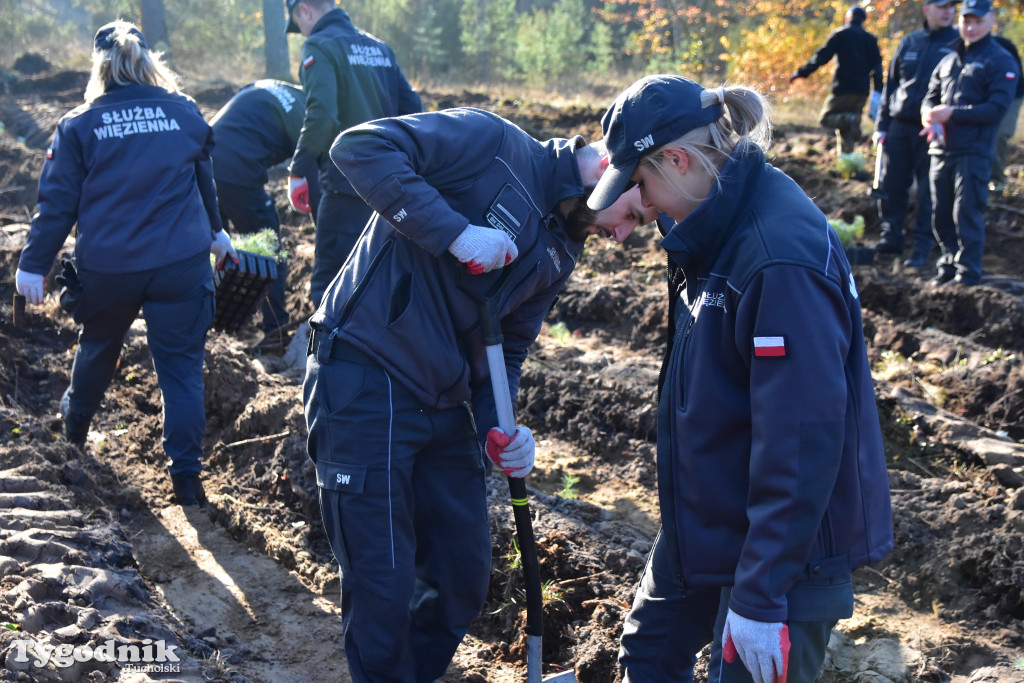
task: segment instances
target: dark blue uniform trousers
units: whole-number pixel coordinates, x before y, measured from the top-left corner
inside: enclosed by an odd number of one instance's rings
[[[912,259],[925,260],[936,242],[932,230],[932,206],[930,190],[928,144],[926,138],[919,135],[922,128],[918,125],[892,120],[881,150],[883,157],[882,176],[880,184],[879,212],[881,220],[889,224],[891,233],[881,235],[882,240],[893,245],[902,247],[904,242],[904,227],[909,205],[909,194],[913,181],[917,180],[915,219],[912,235]]]
[[[443,676],[458,646],[485,602],[490,570],[490,544],[483,456],[468,407],[439,410],[420,404],[384,371],[353,350],[353,360],[309,357],[303,392],[308,432],[308,453],[316,463],[323,523],[333,551],[341,567],[343,643],[353,682],[429,682]]]
[[[310,295],[314,307],[318,307],[325,292],[333,279],[341,269],[362,233],[373,211],[359,196],[324,190],[317,207],[314,261],[310,286]]]
[[[749,683],[753,679],[738,657],[732,664],[724,662],[722,656],[722,636],[732,588],[712,586],[685,588],[682,583],[682,572],[674,544],[660,532],[651,553],[631,609],[626,619],[620,644],[619,661],[624,671],[623,683],[673,683],[693,680],[693,668],[699,653],[708,643],[712,644],[708,676],[709,683]],[[827,619],[822,621],[787,621],[791,646],[787,681],[794,683],[813,682],[823,663],[827,644],[837,619]]]
[[[263,186],[256,187],[240,185],[223,181],[217,179],[216,184],[220,214],[225,225],[230,222],[236,234],[247,234],[256,233],[269,228],[280,238],[280,220],[273,199],[268,195]],[[287,263],[284,259],[277,261],[277,278],[259,304],[262,314],[262,328],[266,333],[289,323],[289,315],[285,306],[285,293],[287,274]]]
[[[153,358],[163,402],[163,448],[170,459],[169,474],[192,474],[201,471],[202,439],[205,429],[203,368],[206,335],[213,318],[214,298],[209,250],[205,249],[195,256],[160,268],[128,273],[103,273],[79,269],[79,278],[83,288],[73,317],[81,326],[72,368],[71,383],[65,394],[70,422],[87,425],[98,409],[116,369],[123,342],[140,309],[146,322],[148,345]]]
[[[966,284],[977,284],[981,279],[985,235],[984,210],[988,200],[988,186],[991,162],[988,154],[932,155],[930,171],[931,189],[933,205],[933,230],[942,250],[937,266],[940,273],[947,276],[955,274]]]

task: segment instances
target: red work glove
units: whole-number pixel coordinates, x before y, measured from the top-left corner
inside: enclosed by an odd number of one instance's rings
[[[467,271],[471,274],[478,275],[505,266],[519,255],[516,245],[503,230],[483,227],[471,224],[449,245],[448,250],[461,262],[465,264]]]
[[[289,201],[292,207],[296,210],[307,214],[311,214],[312,210],[309,203],[309,188],[307,179],[303,177],[289,177],[288,185]]]
[[[527,427],[517,426],[513,436],[509,437],[499,428],[490,428],[486,438],[486,451],[489,458],[497,465],[503,469],[507,476],[519,478],[525,477],[533,468],[535,457],[535,441],[531,431]]]
[[[735,662],[737,655],[756,683],[786,683],[790,645],[787,624],[759,622],[742,617],[729,609],[723,631],[723,659],[728,663]]]
[[[936,140],[940,143],[944,141],[945,136],[944,125],[940,123],[934,123],[925,126],[919,134],[919,136],[926,136],[929,144]]]

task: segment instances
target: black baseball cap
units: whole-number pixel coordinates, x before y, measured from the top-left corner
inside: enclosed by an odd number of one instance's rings
[[[725,114],[725,109],[719,101],[706,107],[701,104],[701,95],[705,89],[690,79],[673,75],[652,75],[637,81],[617,97],[602,118],[602,129],[610,163],[586,203],[592,210],[602,210],[614,203],[630,184],[632,176],[641,157],[650,150],[672,142],[690,131],[713,122]]]
[[[927,5],[935,4],[936,5],[944,6],[957,3],[960,0],[926,0],[924,4]]]
[[[983,17],[993,10],[992,3],[988,0],[966,0],[961,7],[960,16],[971,15]]]
[[[142,32],[137,28],[123,21],[115,21],[104,25],[98,29],[94,37],[94,49],[98,51],[110,50],[114,45],[114,41],[113,36],[118,26],[129,26],[128,33],[135,36],[138,40],[142,48],[149,49]]]
[[[285,4],[288,16],[288,23],[286,29],[286,33],[300,33],[301,31],[294,22],[292,17],[292,13],[295,7],[302,0],[285,0]]]

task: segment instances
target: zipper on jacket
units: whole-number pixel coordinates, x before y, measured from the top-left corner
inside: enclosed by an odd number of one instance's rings
[[[386,255],[390,252],[394,245],[394,239],[392,238],[385,243],[374,257],[363,276],[356,285],[353,290],[339,316],[335,328],[335,332],[343,326],[351,316],[352,312],[372,278],[376,270],[380,265]]]

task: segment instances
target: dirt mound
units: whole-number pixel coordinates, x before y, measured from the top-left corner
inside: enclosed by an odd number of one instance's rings
[[[312,262],[312,227],[288,209],[280,168],[271,173],[291,261],[287,297],[296,337],[285,352],[262,354],[252,350],[259,331],[255,319],[234,334],[210,333],[206,361],[206,508],[187,511],[172,505],[161,447],[159,391],[141,320],[129,335],[112,385],[82,451],[64,442],[56,409],[68,377],[77,328],[53,302],[29,310],[26,328],[11,326],[13,276],[32,207],[45,144],[60,116],[80,101],[84,77],[51,69],[10,81],[0,103],[6,133],[0,136],[0,310],[0,552],[0,655],[7,658],[2,680],[112,680],[126,662],[76,661],[69,666],[18,661],[18,641],[52,647],[163,644],[181,654],[179,676],[223,680],[348,680],[340,669],[337,568],[321,528],[314,470],[306,456],[301,397],[303,339],[299,323],[312,313],[305,288]],[[857,571],[858,609],[834,634],[822,681],[1024,681],[1024,445],[1024,383],[1020,367],[1024,344],[1021,151],[1013,149],[1010,192],[991,199],[985,286],[932,288],[891,259],[856,268],[887,453],[895,512],[896,548],[883,563]],[[538,436],[538,465],[529,482],[542,578],[546,581],[544,661],[574,668],[581,682],[616,681],[617,640],[645,559],[658,529],[655,454],[657,380],[665,337],[664,260],[654,228],[639,230],[622,247],[592,240],[524,366],[518,415]],[[523,594],[506,483],[495,474],[488,497],[494,548],[489,601],[443,680],[503,683],[523,679]],[[781,126],[773,162],[792,176],[831,218],[866,217],[867,243],[877,238],[878,224],[867,183],[833,174],[833,140],[820,129]],[[425,93],[427,108],[466,105],[495,110],[537,136],[598,134],[601,109]],[[235,92],[231,84],[215,83],[193,89],[204,113],[211,115]]]

